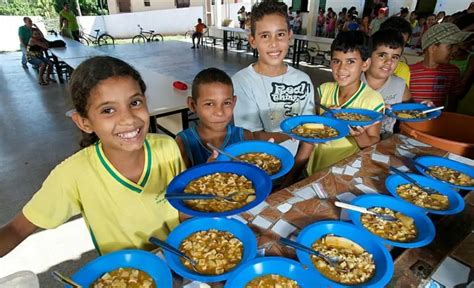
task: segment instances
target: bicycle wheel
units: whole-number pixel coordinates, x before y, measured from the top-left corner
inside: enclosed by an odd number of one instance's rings
[[[109,34],[102,34],[98,39],[98,46],[109,45],[114,45],[114,38]]]
[[[132,38],[132,42],[133,44],[138,43],[138,44],[145,43],[147,42],[145,37],[142,35],[137,35]]]
[[[81,36],[83,35],[79,36],[79,39],[82,44],[89,46],[90,44],[89,40],[83,36]]]
[[[163,41],[163,36],[161,34],[157,33],[155,34],[153,34],[151,40],[152,42]]]

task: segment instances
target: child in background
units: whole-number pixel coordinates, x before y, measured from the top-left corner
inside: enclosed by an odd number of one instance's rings
[[[386,105],[390,105],[398,103],[410,101],[411,97],[410,91],[402,78],[392,75],[398,63],[402,54],[405,41],[401,33],[392,29],[384,29],[377,32],[371,37],[372,41],[373,51],[371,57],[371,63],[369,69],[364,73],[362,73],[361,80],[375,90],[381,94]],[[386,117],[382,123],[381,132],[383,140],[393,134],[393,130],[396,120],[390,117]]]
[[[52,230],[80,213],[87,224],[99,254],[130,248],[146,249],[152,247],[147,244],[148,236],[155,236],[164,240],[172,229],[179,224],[178,212],[163,198],[169,182],[177,175],[185,169],[178,147],[173,139],[164,135],[148,134],[149,118],[145,95],[146,86],[138,72],[122,60],[106,56],[100,56],[83,61],[71,75],[70,90],[75,108],[72,119],[85,135],[80,145],[84,148],[58,165],[47,178],[40,189],[12,221],[0,229],[0,257],[6,254],[39,228]]]
[[[289,27],[285,4],[265,1],[252,6],[251,32],[248,40],[253,49],[257,49],[259,57],[256,63],[252,64],[236,73],[232,78],[237,99],[234,115],[235,125],[252,131],[255,139],[267,140],[273,137],[277,143],[290,139],[288,135],[281,133],[280,124],[284,119],[295,115],[314,114],[314,90],[311,80],[308,75],[284,63],[284,59],[287,54],[292,33]]]
[[[384,7],[377,9],[377,14],[376,18],[372,19],[372,20],[369,27],[370,33],[370,35],[372,35],[379,30],[381,24],[385,21],[387,13],[388,13],[388,8]]]
[[[456,107],[464,88],[462,84],[459,68],[449,63],[453,44],[457,44],[463,41],[473,33],[471,32],[462,32],[454,23],[441,23],[433,26],[423,34],[421,41],[422,48],[424,53],[424,59],[418,63],[410,65],[411,76],[410,89],[413,100],[417,102],[426,101],[432,101],[435,106],[447,106],[447,110],[452,111],[456,111]]]
[[[316,36],[323,36],[324,27],[326,20],[326,16],[325,18],[324,12],[325,12],[323,8],[321,8],[320,7],[319,12],[317,19]]]
[[[326,107],[341,108],[360,108],[373,110],[379,112],[384,112],[384,102],[382,96],[360,80],[361,73],[367,71],[371,62],[370,58],[372,50],[370,38],[361,31],[349,31],[339,33],[331,45],[331,64],[332,74],[336,82],[323,83],[317,90],[320,98],[320,103]],[[372,145],[380,141],[380,121],[370,126],[351,128],[350,135],[344,138],[316,145],[306,142],[300,142],[293,169],[287,176],[284,182],[284,186],[293,183],[301,173],[307,162],[307,174],[309,175],[331,166],[357,152],[361,149]]]
[[[302,19],[300,13],[300,11],[297,11],[294,20],[293,33],[295,34],[299,34],[301,33],[302,23]]]
[[[202,39],[204,31],[207,27],[203,22],[202,24],[202,19],[200,18],[198,18],[198,22],[196,26],[195,24],[195,31],[192,35],[192,40],[193,46],[190,48],[194,49],[196,48],[195,39],[198,38],[197,43],[197,48],[199,48],[199,44]]]
[[[62,18],[62,24],[60,34],[61,36],[73,39],[73,36],[71,30],[69,28],[68,20],[66,18]]]
[[[198,115],[199,123],[196,127],[192,127],[178,133],[176,140],[180,149],[181,154],[186,165],[188,167],[204,163],[217,157],[217,152],[210,149],[206,144],[209,143],[216,147],[223,149],[231,144],[247,140],[253,139],[252,133],[242,128],[231,125],[236,98],[234,95],[233,87],[231,78],[223,71],[216,68],[208,68],[198,73],[194,79],[192,86],[192,97],[188,97],[188,108]]]
[[[427,19],[423,16],[421,14],[418,18],[416,26],[413,28],[412,33],[412,38],[410,41],[410,46],[413,48],[417,48],[421,47],[421,36],[423,32],[426,20]]]

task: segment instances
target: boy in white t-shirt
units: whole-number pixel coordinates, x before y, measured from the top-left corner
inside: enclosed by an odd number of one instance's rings
[[[259,53],[258,61],[236,73],[232,78],[237,99],[234,115],[235,125],[250,130],[257,139],[267,140],[273,137],[277,143],[290,139],[288,135],[281,133],[280,124],[284,119],[297,115],[314,114],[314,89],[310,77],[305,73],[287,65],[283,61],[287,53],[292,34],[288,20],[286,5],[282,3],[277,3],[268,1],[253,5],[251,16],[251,33],[249,37],[249,42],[253,48],[257,49]]]

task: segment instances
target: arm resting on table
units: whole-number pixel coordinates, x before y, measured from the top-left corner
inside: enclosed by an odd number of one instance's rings
[[[14,219],[4,226],[0,228],[0,258],[6,255],[30,235],[38,229],[38,227],[32,223],[26,218],[22,212],[21,212],[16,215]]]

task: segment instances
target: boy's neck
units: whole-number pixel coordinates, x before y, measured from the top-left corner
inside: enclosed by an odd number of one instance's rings
[[[275,66],[265,65],[258,61],[253,67],[255,71],[259,74],[266,76],[271,77],[279,76],[285,74],[287,71],[287,65],[284,63],[279,64],[281,65]]]
[[[381,88],[388,80],[388,78],[377,78],[372,76],[369,72],[365,72],[365,74],[364,74],[368,84],[372,89],[377,90]]]
[[[355,83],[345,86],[339,86],[339,91],[338,96],[339,104],[342,105],[356,93],[359,88],[361,84],[361,82],[360,80]]]
[[[209,127],[202,125],[198,125],[196,128],[202,143],[207,144],[205,143],[209,143],[216,147],[220,148],[222,146],[227,133],[227,125],[224,130],[218,131]]]
[[[433,56],[432,58],[428,52],[426,52],[424,57],[423,62],[422,61],[424,67],[432,69],[437,68],[439,65],[439,63],[435,62],[433,58]]]

